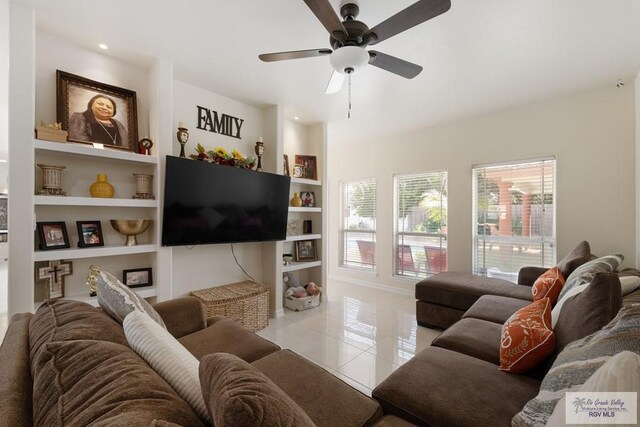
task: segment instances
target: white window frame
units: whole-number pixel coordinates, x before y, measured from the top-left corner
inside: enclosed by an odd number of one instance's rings
[[[400,231],[399,204],[399,185],[401,180],[414,178],[434,176],[444,180],[444,192],[441,192],[440,207],[448,212],[448,173],[446,169],[413,173],[395,174],[393,178],[393,202],[394,206],[392,240],[393,248],[392,273],[394,277],[409,279],[424,278],[447,270],[447,238],[448,232],[446,228],[439,233],[430,232]],[[410,251],[410,259],[406,258],[406,249]],[[419,241],[429,239],[429,244]],[[407,268],[402,267],[406,262],[398,260],[406,260]],[[427,255],[427,246],[432,249]],[[446,197],[443,202],[442,196]]]
[[[497,163],[472,165],[472,270],[473,274],[503,278],[515,282],[517,281],[517,271],[511,271],[503,274],[498,270],[493,272],[489,270],[496,267],[487,264],[487,258],[483,257],[483,263],[479,259],[482,253],[486,253],[487,246],[500,245],[501,243],[505,245],[538,245],[540,252],[538,259],[534,262],[528,262],[527,265],[545,267],[545,259],[555,265],[556,260],[556,223],[557,201],[557,160],[555,156],[528,159]],[[550,161],[552,169],[552,176],[550,184],[552,185],[552,203],[550,207],[554,210],[551,215],[551,233],[547,235],[542,234],[538,236],[494,236],[486,231],[486,224],[482,235],[478,230],[483,224],[479,224],[478,213],[478,198],[479,194],[477,173],[481,170],[497,169],[522,165],[540,163],[541,172],[545,170],[543,164]],[[541,177],[541,187],[544,188],[546,178],[543,173]],[[485,222],[488,215],[488,209],[485,213]],[[515,262],[512,270],[518,269]],[[542,195],[546,194],[543,190]]]
[[[377,272],[377,182],[375,178],[369,177],[370,178],[357,179],[340,181],[340,221],[339,266],[343,268],[355,269],[362,271]],[[370,202],[373,212],[372,229],[362,228],[349,228],[345,221],[350,217],[345,216],[346,209],[350,209],[346,206],[346,197],[345,192],[346,186],[359,184],[373,185],[374,195],[374,200]],[[349,253],[353,253],[353,251],[358,251],[356,256],[349,257]],[[349,243],[349,240],[354,240],[358,246],[354,247],[353,242]],[[350,234],[354,235],[353,239],[350,239]],[[360,262],[356,261],[359,257]]]

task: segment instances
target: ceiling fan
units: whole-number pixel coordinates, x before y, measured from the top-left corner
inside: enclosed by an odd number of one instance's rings
[[[420,0],[370,29],[366,24],[355,19],[359,13],[359,7],[356,0],[342,0],[340,8],[341,22],[328,0],[303,0],[330,34],[329,41],[332,49],[326,48],[262,54],[258,56],[262,61],[267,62],[323,56],[330,56],[330,61],[334,70],[325,93],[336,93],[342,86],[346,74],[348,76],[369,64],[408,79],[416,77],[422,70],[422,66],[373,50],[366,51],[367,46],[374,45],[448,11],[451,6],[450,0]]]

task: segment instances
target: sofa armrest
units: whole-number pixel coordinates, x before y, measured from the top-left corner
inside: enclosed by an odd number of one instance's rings
[[[154,304],[153,307],[160,315],[166,326],[168,331],[176,338],[180,338],[184,336],[203,329],[207,326],[204,307],[199,299],[192,297],[183,297]]]
[[[548,268],[543,267],[525,266],[520,269],[518,276],[518,284],[526,286],[533,286],[533,285],[538,277],[548,270]]]

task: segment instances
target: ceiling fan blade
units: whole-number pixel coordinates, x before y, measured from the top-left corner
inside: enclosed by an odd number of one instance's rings
[[[348,33],[342,23],[335,11],[328,0],[303,0],[330,34],[340,41],[344,41],[348,37]]]
[[[259,55],[259,59],[265,62],[269,62],[285,60],[297,59],[331,55],[332,51],[331,49],[311,49],[307,50],[292,51],[282,52],[263,54]]]
[[[368,41],[368,45],[373,45],[389,38],[448,11],[451,6],[450,0],[420,0],[398,13],[372,28],[364,34],[363,39]]]
[[[410,79],[414,78],[422,71],[423,67],[413,63],[376,51],[370,50],[369,53],[370,57],[369,64],[398,75],[405,78]]]
[[[336,93],[342,88],[345,77],[345,74],[335,71],[333,71],[325,92],[327,94],[331,94]]]

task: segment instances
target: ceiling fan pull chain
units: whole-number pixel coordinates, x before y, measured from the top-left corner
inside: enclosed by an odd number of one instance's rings
[[[352,73],[348,73],[348,117],[350,120],[351,112],[351,107],[352,109],[351,102],[351,77]]]

